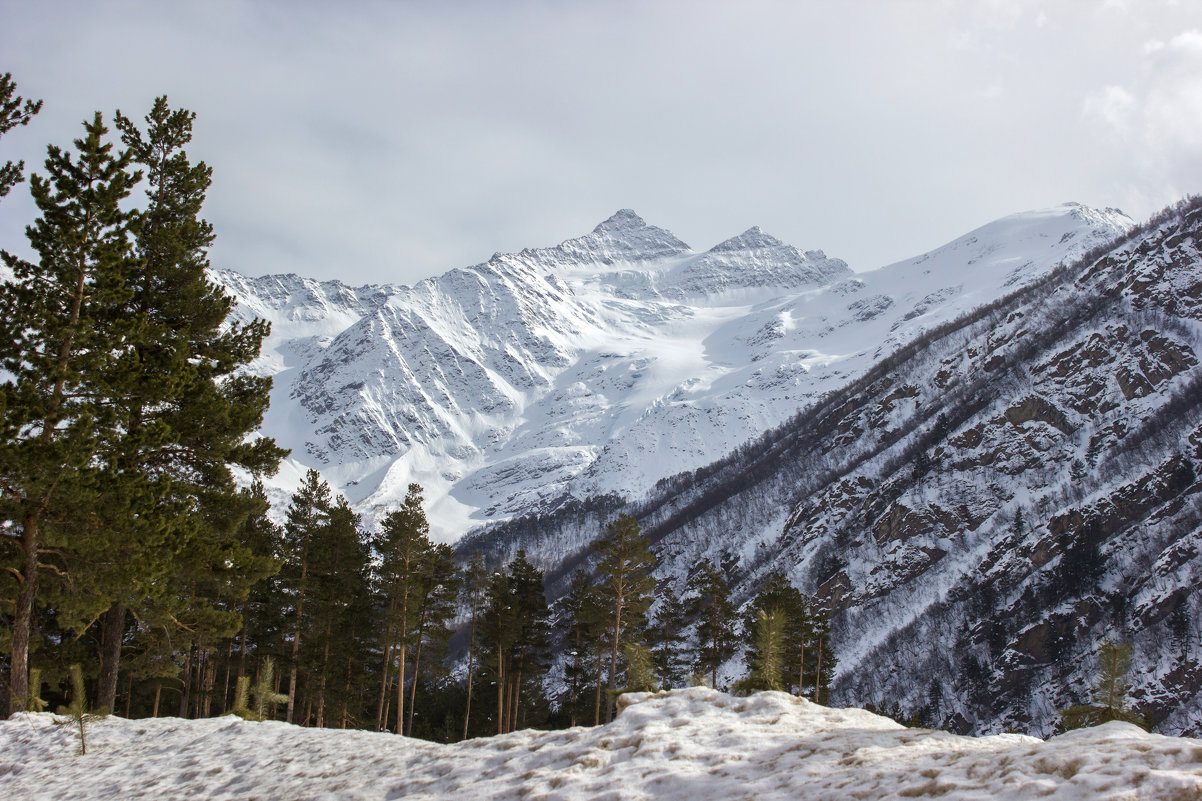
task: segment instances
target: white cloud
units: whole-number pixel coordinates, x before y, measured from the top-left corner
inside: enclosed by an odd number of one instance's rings
[[[1132,116],[1137,112],[1137,100],[1130,92],[1118,85],[1109,85],[1087,96],[1083,103],[1083,112],[1086,117],[1101,123],[1119,133],[1125,133],[1132,128]]]

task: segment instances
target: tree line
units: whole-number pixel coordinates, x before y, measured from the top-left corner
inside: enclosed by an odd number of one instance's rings
[[[311,470],[290,500],[284,526],[274,526],[263,513],[255,516],[247,540],[276,559],[280,570],[254,586],[240,609],[245,625],[231,640],[207,643],[197,657],[219,681],[197,684],[188,715],[246,712],[251,704],[237,696],[239,684],[259,687],[255,717],[281,719],[301,725],[384,730],[446,742],[531,727],[594,725],[612,720],[617,694],[701,684],[723,686],[719,670],[745,645],[748,674],[726,689],[745,692],[763,689],[787,690],[824,702],[836,662],[830,648],[827,615],[778,573],[770,576],[740,622],[721,571],[706,563],[699,567],[680,596],[652,577],[655,559],[634,517],[618,516],[591,546],[597,560],[593,572],[578,571],[566,596],[549,606],[542,572],[521,552],[507,564],[489,567],[478,552],[461,565],[450,546],[431,541],[420,485],[411,484],[401,505],[384,517],[376,533],[365,532],[345,501]]]

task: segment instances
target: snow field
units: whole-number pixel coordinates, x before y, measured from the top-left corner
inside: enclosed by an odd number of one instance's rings
[[[624,695],[620,715],[610,725],[550,732],[528,730],[448,746],[371,732],[307,729],[276,722],[253,723],[230,717],[192,721],[173,718],[131,720],[112,718],[91,725],[88,755],[78,755],[74,730],[47,714],[19,715],[0,723],[0,797],[33,801],[40,799],[271,799],[277,801],[308,799],[543,799],[558,801],[661,799],[665,801],[711,799],[893,799],[935,797],[946,799],[1202,799],[1202,741],[1149,734],[1127,724],[1115,723],[1042,741],[1019,734],[974,738],[906,727],[859,709],[829,709],[779,692],[737,698],[702,687],[664,693]]]

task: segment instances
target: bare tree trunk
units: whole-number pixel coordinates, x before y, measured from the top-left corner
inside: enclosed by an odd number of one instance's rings
[[[157,718],[159,715],[159,708],[162,688],[162,684],[158,683],[156,686],[153,706],[152,717]]]
[[[191,683],[191,677],[193,666],[193,651],[195,646],[191,643],[188,643],[185,665],[182,680],[181,698],[179,705],[179,717],[187,719],[188,713],[189,692]]]
[[[302,558],[301,583],[298,599],[296,620],[290,658],[290,668],[286,722],[292,723],[295,704],[298,668],[298,663],[304,602],[305,598],[305,583],[307,576],[307,555]]]
[[[125,627],[126,607],[115,601],[105,613],[102,628],[102,632],[99,674],[97,680],[97,705],[109,711],[115,711],[119,663],[121,649]]]
[[[505,707],[504,698],[505,694],[504,681],[504,672],[503,651],[498,642],[497,655],[497,696],[498,710],[497,721],[498,727],[497,734],[504,734],[504,715]]]
[[[385,710],[387,704],[393,646],[392,639],[393,628],[390,622],[386,630],[384,641],[384,659],[377,712],[376,731],[383,731],[386,726],[387,718]]]
[[[467,671],[466,702],[463,733],[462,739],[467,739],[469,728],[473,687],[473,677],[477,604],[474,590],[473,589],[469,635],[469,661]]]
[[[597,673],[594,710],[594,726],[600,725],[602,688],[603,664],[602,653],[599,650],[596,668]]]
[[[341,715],[340,728],[345,730],[348,726],[349,712],[348,713],[349,697],[351,689],[352,671],[352,658],[349,654],[347,658],[344,690],[341,708]]]
[[[404,717],[406,658],[406,645],[404,641],[404,627],[402,627],[402,639],[399,645],[399,663],[397,677],[397,687],[396,734],[401,735],[404,731]]]
[[[821,675],[822,668],[823,642],[820,636],[817,643],[817,651],[815,679],[814,700],[815,703],[820,703]]]
[[[800,650],[798,682],[798,697],[804,697],[804,669],[805,645],[802,641]]]
[[[13,705],[23,709],[29,696],[28,673],[29,669],[28,658],[39,562],[37,545],[38,517],[27,512],[22,519],[21,549],[24,560],[20,575],[20,587],[14,615],[11,645],[10,685],[9,694]]]
[[[332,636],[332,625],[330,621],[327,621],[323,651],[323,658],[319,686],[317,706],[317,718],[316,725],[319,729],[324,727],[324,714],[327,677],[330,649],[330,640]]]
[[[397,699],[396,722],[396,732],[399,736],[404,730],[404,701],[406,662],[406,641],[408,633],[407,626],[408,604],[407,592],[402,599],[401,608],[401,618],[399,648],[399,664],[397,676]]]
[[[204,669],[202,683],[203,694],[202,697],[202,708],[200,717],[206,718],[211,716],[212,700],[216,677],[217,668],[213,661],[213,651],[210,649],[205,649]]]

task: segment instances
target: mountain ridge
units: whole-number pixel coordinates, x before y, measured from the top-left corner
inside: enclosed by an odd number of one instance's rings
[[[987,287],[926,275],[931,291],[910,298],[923,280],[886,281],[880,292],[867,292],[888,272],[856,273],[818,250],[801,252],[754,227],[701,253],[623,209],[586,234],[551,247],[504,255],[407,286],[381,284],[358,287],[279,276],[251,279],[230,272],[214,274],[240,301],[235,314],[266,317],[274,328],[256,369],[276,377],[272,409],[263,428],[295,452],[277,484],[277,498],[308,467],[316,467],[373,520],[415,479],[424,485],[441,538],[450,540],[473,526],[576,498],[613,492],[636,496],[683,467],[699,467],[777,423],[826,387],[848,379],[915,332],[972,301],[971,293],[999,292],[998,284],[1049,269],[1090,242],[1118,234],[1130,221],[1113,211],[1088,221],[1068,205],[1041,213],[1023,223],[1036,244],[1016,256],[1000,238],[971,251],[988,269]],[[1026,268],[1018,278],[996,276],[1004,257]]]

